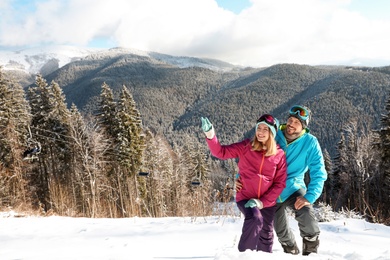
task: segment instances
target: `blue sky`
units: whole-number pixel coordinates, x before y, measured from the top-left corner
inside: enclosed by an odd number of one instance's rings
[[[389,19],[390,15],[390,1],[388,0],[355,0],[351,2],[349,9],[360,13],[366,17],[372,19]]]
[[[256,67],[273,65],[277,63],[326,64],[373,62],[380,64],[390,61],[390,53],[388,49],[390,42],[390,0],[163,0],[0,0],[0,49],[16,49],[48,45],[66,45],[101,48],[123,47],[176,55],[215,58],[239,65]]]
[[[216,1],[218,5],[218,6],[222,7],[235,13],[235,14],[239,14],[242,10],[251,6],[251,2],[248,0],[218,0]]]
[[[354,0],[350,2],[348,8],[349,10],[358,12],[368,18],[373,18],[375,19],[380,18],[384,19],[390,17],[390,0]],[[217,4],[221,7],[231,11],[235,13],[235,14],[239,14],[242,10],[251,6],[252,4],[250,0],[216,0]]]

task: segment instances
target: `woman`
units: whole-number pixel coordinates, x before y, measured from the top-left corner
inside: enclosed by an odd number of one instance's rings
[[[252,140],[248,139],[228,145],[221,145],[215,135],[213,126],[207,118],[201,118],[202,122],[202,128],[205,133],[208,146],[213,156],[223,160],[234,158],[239,158],[238,165],[240,180],[243,184],[243,188],[236,194],[236,202],[239,209],[245,216],[242,232],[238,246],[238,251],[243,252],[248,249],[257,251],[272,252],[273,240],[273,222],[276,206],[276,199],[285,187],[286,177],[286,161],[284,153],[277,145],[274,139],[278,130],[278,122],[272,115],[264,114],[257,120],[255,134]]]

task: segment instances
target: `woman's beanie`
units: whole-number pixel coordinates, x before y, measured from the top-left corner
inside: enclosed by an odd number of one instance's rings
[[[279,122],[275,117],[274,119],[276,123],[276,126],[274,126],[270,124],[269,125],[266,121],[262,121],[256,124],[256,125],[255,132],[260,124],[264,124],[264,125],[268,126],[272,133],[274,138],[276,137],[276,133],[279,128]]]

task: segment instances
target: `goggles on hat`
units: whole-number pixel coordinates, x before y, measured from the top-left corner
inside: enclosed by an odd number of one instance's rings
[[[260,117],[257,121],[257,123],[264,122],[265,122],[270,125],[271,125],[277,129],[277,123],[275,119],[272,115],[268,114],[265,114],[261,116]]]
[[[309,115],[309,111],[303,107],[301,106],[295,105],[290,109],[289,114],[292,115],[298,116],[300,119],[304,121],[308,119]]]

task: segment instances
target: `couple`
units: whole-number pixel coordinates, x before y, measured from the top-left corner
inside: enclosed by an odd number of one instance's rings
[[[257,121],[254,136],[252,140],[247,139],[240,142],[228,145],[221,145],[216,137],[213,126],[207,118],[202,118],[202,129],[206,136],[207,143],[212,155],[220,159],[238,158],[239,177],[236,181],[236,201],[239,209],[245,217],[238,248],[242,252],[248,249],[267,252],[272,252],[274,228],[285,253],[296,254],[300,253],[293,233],[288,223],[287,208],[293,209],[303,241],[302,254],[307,256],[311,253],[317,253],[320,232],[312,204],[316,201],[321,194],[327,175],[324,164],[322,152],[317,138],[310,134],[307,126],[310,119],[310,111],[304,106],[293,106],[290,110],[286,124],[279,126],[278,120],[269,114],[262,115]],[[310,181],[307,187],[304,180],[305,174],[309,169]]]

